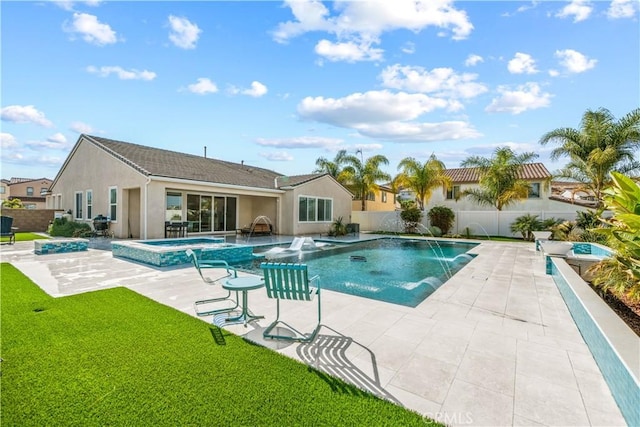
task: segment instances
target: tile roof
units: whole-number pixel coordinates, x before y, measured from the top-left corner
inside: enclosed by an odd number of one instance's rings
[[[450,177],[454,183],[477,183],[479,180],[478,168],[453,168],[444,170],[446,175]],[[532,180],[547,179],[552,176],[542,163],[530,163],[528,164],[524,164],[521,170],[520,178],[526,180]]]
[[[258,188],[272,189],[284,186],[295,186],[323,176],[319,174],[285,177],[281,174],[271,170],[252,166],[242,163],[234,163],[206,157],[182,153],[88,135],[84,135],[87,139],[106,151],[118,158],[146,176],[156,176]]]

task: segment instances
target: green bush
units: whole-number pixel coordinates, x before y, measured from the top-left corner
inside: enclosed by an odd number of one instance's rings
[[[431,225],[439,228],[443,234],[448,234],[454,222],[455,215],[453,211],[449,208],[444,206],[434,206],[428,213],[429,218]]]
[[[524,240],[530,241],[534,241],[533,232],[534,231],[542,230],[543,228],[542,222],[538,219],[538,215],[527,214],[516,218],[510,226],[511,232],[515,233],[519,232]]]
[[[69,221],[64,217],[60,218],[56,218],[50,226],[48,232],[51,236],[58,237],[78,237],[85,236],[91,233],[91,227],[89,224],[72,221]]]
[[[435,226],[430,226],[429,229],[430,234],[434,237],[441,237],[443,233],[442,234],[442,230],[439,227]]]
[[[410,205],[406,205],[407,207],[401,211],[400,216],[404,224],[406,233],[415,233],[417,226],[421,223],[422,217],[422,212],[414,203]]]

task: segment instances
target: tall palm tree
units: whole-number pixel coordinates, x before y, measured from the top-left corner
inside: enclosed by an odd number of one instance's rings
[[[319,157],[316,161],[316,168],[313,173],[328,173],[339,182],[344,183],[344,177],[342,176],[343,168],[345,164],[345,158],[347,155],[347,150],[339,150],[333,160],[329,160],[324,157]]]
[[[551,158],[556,159],[567,156],[570,162],[556,175],[572,178],[582,183],[584,188],[592,191],[598,201],[601,201],[602,190],[611,184],[609,172],[613,171],[625,174],[629,174],[640,171],[640,162],[638,158],[640,154],[640,108],[634,110],[617,121],[610,111],[602,107],[596,111],[588,110],[584,113],[581,122],[580,129],[566,128],[558,128],[543,135],[539,142],[544,145],[550,142],[561,144],[551,152]]]
[[[529,185],[527,181],[520,179],[520,173],[522,166],[538,157],[536,153],[530,152],[517,155],[508,147],[498,147],[491,158],[486,158],[478,156],[471,156],[462,162],[460,166],[478,168],[480,189],[465,190],[462,194],[481,204],[495,207],[498,211],[520,200],[528,197]]]
[[[377,182],[391,179],[390,175],[380,169],[380,165],[388,165],[389,161],[384,155],[375,155],[363,161],[356,156],[352,155],[346,155],[343,162],[347,165],[343,170],[344,183],[356,196],[361,198],[362,204],[362,211],[366,211],[366,196],[371,192],[376,192],[379,188]]]
[[[424,164],[412,157],[408,157],[401,160],[397,168],[402,171],[399,176],[403,186],[412,190],[416,195],[416,199],[421,210],[424,210],[424,205],[430,198],[434,189],[441,186],[447,188],[451,186],[451,179],[444,173],[445,169],[444,163],[438,160],[433,153]]]

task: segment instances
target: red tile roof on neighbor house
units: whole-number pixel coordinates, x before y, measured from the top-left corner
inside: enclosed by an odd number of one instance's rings
[[[452,169],[447,169],[444,171],[446,175],[450,177],[454,183],[477,183],[479,180],[478,168],[454,168]],[[528,164],[524,164],[520,172],[520,178],[526,180],[536,180],[547,179],[551,177],[551,175],[543,163],[530,163]]]

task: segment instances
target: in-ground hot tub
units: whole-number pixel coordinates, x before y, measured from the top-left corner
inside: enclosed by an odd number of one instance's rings
[[[208,237],[194,237],[196,238],[162,239],[112,242],[112,252],[114,257],[124,258],[159,267],[173,266],[190,263],[190,259],[185,252],[189,247],[195,252],[199,259],[206,260],[224,260],[230,264],[248,261],[253,258],[253,247],[248,245],[226,243],[224,238]]]

